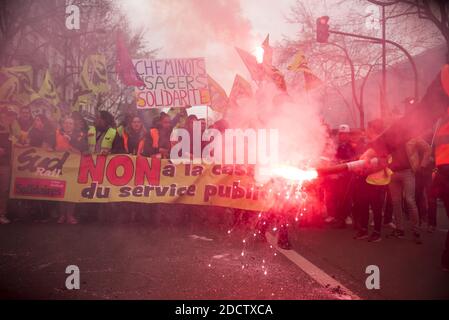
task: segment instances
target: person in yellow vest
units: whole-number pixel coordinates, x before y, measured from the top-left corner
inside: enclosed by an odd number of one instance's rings
[[[106,155],[111,153],[113,148],[115,139],[117,134],[117,131],[115,127],[115,122],[114,118],[110,112],[104,111],[100,111],[97,115],[95,121],[94,126],[89,126],[88,133],[88,149],[89,153],[93,154],[97,154]]]
[[[56,129],[55,140],[55,151],[67,151],[75,153],[83,152],[87,150],[87,140],[86,133],[79,130],[76,130],[75,121],[72,117],[66,117],[62,122],[61,128]],[[60,224],[64,223],[73,224],[77,224],[78,222],[74,215],[75,211],[75,203],[63,202],[59,202],[59,210],[60,214],[57,222]]]
[[[440,126],[435,135],[435,158],[436,172],[434,180],[434,185],[437,191],[437,196],[443,201],[446,212],[449,218],[449,108],[448,110],[448,114]],[[442,257],[442,265],[445,271],[449,271],[449,231],[446,237],[445,248]]]
[[[116,139],[117,135],[117,132],[114,118],[112,114],[103,110],[97,113],[94,123],[94,126],[89,126],[87,139],[88,141],[88,152],[91,154],[103,155],[105,156],[111,153],[117,149],[117,142],[121,139]],[[95,204],[96,208],[97,219],[102,222],[110,221],[114,215],[109,214],[111,210],[114,210],[112,204],[107,203],[103,204],[99,203],[100,204]]]
[[[368,167],[363,169],[356,175],[355,184],[356,184],[354,202],[355,219],[357,231],[354,239],[359,240],[368,239],[369,242],[377,242],[381,241],[382,212],[385,201],[386,189],[390,181],[392,171],[387,167],[387,163],[382,163],[375,167]],[[366,135],[368,142],[372,141],[384,130],[384,122],[380,119],[369,121]],[[368,232],[370,207],[373,213],[374,229],[370,236]]]
[[[395,122],[386,130],[371,144],[370,149],[364,154],[365,160],[375,157],[386,152],[392,152],[411,139],[418,136],[433,127],[439,118],[447,117],[449,105],[449,64],[445,64],[428,87],[424,95],[420,101],[400,119]],[[435,143],[435,157],[437,172],[435,176],[436,182],[440,187],[441,192],[439,196],[443,199],[447,215],[449,215],[449,158],[448,154],[449,150],[448,133],[449,129],[445,126],[441,126],[438,131],[438,144]],[[442,267],[444,271],[449,271],[449,232],[446,238],[446,246],[442,256]]]

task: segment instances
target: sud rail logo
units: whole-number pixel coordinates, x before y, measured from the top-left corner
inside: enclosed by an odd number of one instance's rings
[[[58,199],[64,198],[66,187],[66,181],[50,178],[57,178],[61,176],[64,164],[70,156],[70,152],[65,152],[59,157],[43,157],[39,155],[36,149],[32,148],[24,151],[18,155],[17,160],[18,164],[17,169],[19,171],[27,171],[36,177],[16,178],[14,182],[14,194],[22,196],[39,197],[46,197]]]

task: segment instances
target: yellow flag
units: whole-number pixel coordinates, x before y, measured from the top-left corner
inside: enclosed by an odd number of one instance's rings
[[[56,87],[50,74],[49,70],[47,70],[45,74],[45,76],[39,91],[39,95],[43,98],[45,99],[53,105],[56,106],[60,103],[60,100],[57,91],[56,92]]]
[[[286,68],[290,71],[301,72],[311,72],[307,64],[307,61],[305,55],[300,51],[298,51],[296,55],[294,57],[291,64]]]
[[[31,66],[25,65],[24,66],[20,66],[8,67],[1,68],[1,72],[3,72],[16,77],[22,81],[26,86],[31,87],[32,80],[33,76],[33,71]]]
[[[0,101],[12,101],[15,94],[17,93],[19,84],[19,80],[15,77],[10,77],[8,76],[4,73],[0,73]]]
[[[290,71],[297,72],[303,72],[305,83],[305,88],[307,91],[316,88],[324,83],[315,75],[312,72],[308,66],[307,60],[304,54],[299,50],[294,57],[291,64],[286,68]]]
[[[0,99],[4,101],[16,102],[21,105],[27,105],[40,97],[38,93],[31,87],[33,76],[33,71],[31,66],[18,66],[14,67],[6,67],[0,69]]]
[[[90,55],[85,60],[81,74],[81,80],[80,78],[81,86],[82,90],[89,90],[96,94],[103,93],[109,91],[108,81],[107,77],[106,60],[103,55]]]
[[[215,111],[220,112],[224,112],[228,106],[229,100],[225,91],[213,78],[207,75],[208,79],[208,90],[205,90],[203,98],[205,103],[209,105]]]

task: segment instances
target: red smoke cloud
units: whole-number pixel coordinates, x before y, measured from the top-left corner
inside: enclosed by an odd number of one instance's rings
[[[150,49],[161,48],[159,58],[205,57],[208,72],[229,92],[235,73],[247,74],[234,48],[236,46],[251,50],[258,44],[253,35],[251,23],[242,13],[240,0],[157,0],[150,1],[136,0],[128,2],[116,1],[118,7],[126,14],[131,25],[137,29],[145,28],[144,37]]]

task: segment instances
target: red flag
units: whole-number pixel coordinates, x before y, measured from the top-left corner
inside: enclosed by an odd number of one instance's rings
[[[246,51],[238,48],[237,47],[235,48],[249,72],[251,76],[251,77],[254,81],[259,82],[263,80],[264,76],[264,72],[260,64],[258,64],[256,58],[252,55]]]
[[[252,89],[250,83],[247,81],[241,76],[237,74],[235,77],[231,91],[229,96],[229,100],[232,106],[233,105],[238,105],[238,100],[242,98],[251,98],[253,95]]]
[[[264,51],[263,54],[263,64],[267,65],[268,66],[272,66],[273,49],[269,44],[269,33],[262,44],[262,47]]]
[[[116,44],[117,52],[116,71],[119,76],[124,84],[128,86],[143,86],[146,84],[139,77],[135,69],[130,56],[127,48],[125,44],[124,38],[120,30],[117,34],[117,40]]]
[[[311,90],[323,84],[323,82],[316,76],[313,73],[309,72],[304,72],[305,88],[307,90]]]
[[[237,48],[236,49],[245,65],[250,73],[251,77],[254,81],[259,82],[264,80],[268,80],[274,82],[279,89],[286,92],[286,84],[283,76],[279,70],[271,65],[265,64],[266,63],[259,64],[254,56],[247,52],[241,49]]]
[[[264,65],[264,68],[265,76],[269,78],[280,90],[285,91],[287,90],[286,85],[286,83],[283,75],[276,67],[272,66]]]

